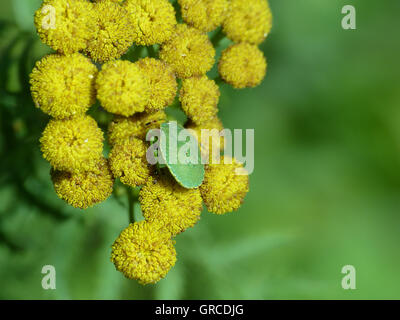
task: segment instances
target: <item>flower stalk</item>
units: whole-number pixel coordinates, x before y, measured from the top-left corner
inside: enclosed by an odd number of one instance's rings
[[[131,187],[127,186],[128,205],[128,209],[129,221],[130,224],[135,222],[134,212],[134,208],[136,200]]]

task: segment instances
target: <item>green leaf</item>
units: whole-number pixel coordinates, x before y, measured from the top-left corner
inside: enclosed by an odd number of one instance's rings
[[[201,156],[197,140],[184,128],[175,121],[161,124],[160,149],[160,155],[171,173],[179,184],[186,188],[195,188],[201,185],[204,179],[204,166],[201,162]]]

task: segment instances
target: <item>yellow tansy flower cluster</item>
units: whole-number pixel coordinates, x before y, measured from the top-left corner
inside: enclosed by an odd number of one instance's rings
[[[97,97],[105,110],[111,113],[118,114],[124,116],[130,116],[138,112],[143,112],[150,97],[150,86],[148,77],[142,72],[138,65],[129,61],[118,60],[109,62],[103,65],[102,70],[100,71],[96,81]]]
[[[160,58],[170,65],[171,65],[179,78],[189,78],[189,77],[205,75],[213,67],[215,60],[215,50],[207,35],[195,28],[187,26],[186,24],[178,24],[171,38],[162,45],[160,53]]]
[[[202,31],[207,32],[212,31],[221,25],[226,18],[229,1],[227,0],[177,0],[181,7],[182,16],[186,23]]]
[[[202,197],[209,211],[218,214],[222,214],[238,209],[242,203],[245,196],[249,190],[249,182],[248,175],[242,165],[234,159],[227,157],[221,157],[221,164],[216,164],[210,163],[206,169],[205,179],[203,183],[200,187]]]
[[[198,222],[202,208],[202,201],[199,189],[186,189],[180,185],[168,175],[159,175],[152,178],[140,191],[140,201],[144,217],[149,221],[159,221],[163,222],[165,228],[174,236],[186,230],[187,228],[192,227]]]
[[[69,54],[86,49],[93,30],[95,26],[93,4],[85,0],[44,0],[42,6],[36,11],[34,19],[38,33],[42,41],[57,51],[64,54]]]
[[[132,19],[133,29],[135,33],[135,41],[137,44],[147,46],[156,44],[160,44],[168,40],[171,36],[177,23],[175,15],[175,11],[171,3],[167,0],[126,0],[123,7],[127,10],[130,17]]]
[[[58,196],[72,206],[76,208],[86,209],[94,204],[106,200],[113,190],[114,179],[107,160],[103,159],[97,163],[97,167],[93,170],[73,173],[66,171],[51,170],[51,176],[55,190]]]
[[[181,19],[169,0],[45,0],[36,12],[34,20],[40,39],[56,51],[37,62],[30,76],[31,91],[34,105],[51,117],[40,139],[42,155],[51,165],[50,173],[56,194],[74,208],[86,209],[105,200],[112,194],[115,178],[124,184],[131,199],[136,187],[144,221],[133,222],[122,231],[112,246],[111,260],[118,271],[142,284],[152,284],[162,279],[176,262],[175,237],[198,223],[204,202],[209,212],[224,214],[238,209],[249,189],[248,176],[240,162],[222,155],[220,165],[211,161],[220,157],[226,141],[219,134],[224,128],[218,114],[221,80],[237,88],[256,87],[265,76],[267,65],[264,55],[257,46],[266,38],[271,28],[271,13],[267,0],[177,0],[181,14]],[[167,106],[181,106],[188,119],[185,128],[190,129],[197,140],[203,157],[210,159],[211,163],[205,166],[205,179],[199,188],[188,189],[179,184],[166,168],[151,166],[146,159],[150,144],[145,137],[150,129],[158,129],[169,118]],[[219,77],[211,80],[207,74],[216,64],[216,41],[223,32],[234,43],[224,50],[218,63]],[[88,112],[92,105],[98,106],[98,112],[113,114],[112,120],[101,128]],[[213,129],[215,134],[203,140],[203,129]],[[216,31],[212,40],[206,33]],[[104,150],[104,142],[109,145],[109,152]]]
[[[30,80],[32,96],[36,106],[49,115],[55,118],[60,119],[84,114],[95,101],[96,97],[95,87],[94,89],[95,78],[98,72],[96,66],[86,57],[78,53],[71,54],[73,55],[66,56],[59,54],[48,55],[38,62],[32,72]]]
[[[180,97],[179,97],[183,110],[190,119],[195,123],[199,125],[214,118],[218,111],[217,106],[219,101],[220,93],[219,89],[214,80],[207,79],[206,75],[201,77],[195,77],[182,80],[182,87],[180,91]]]
[[[230,0],[227,16],[223,24],[223,30],[229,39],[236,43],[223,51],[219,64],[219,71],[221,78],[235,88],[239,89],[247,87],[254,87],[260,84],[265,76],[267,68],[267,62],[262,51],[257,46],[266,39],[272,27],[272,14],[267,0]]]
[[[189,120],[185,126],[196,138],[199,144],[201,153],[204,158],[214,158],[217,154],[218,156],[225,146],[225,140],[220,134],[224,127],[220,119],[216,116],[211,119],[202,123],[203,124],[198,125],[193,122]],[[208,131],[201,131],[206,130]]]
[[[109,157],[111,169],[115,177],[120,179],[121,182],[132,187],[136,187],[144,184],[149,179],[150,173],[150,169],[146,159],[146,154],[147,148],[145,142],[135,137],[131,137],[115,144],[112,149]]]
[[[231,46],[223,51],[219,64],[219,71],[223,79],[234,87],[239,89],[247,87],[256,87],[264,78],[266,73],[267,65],[263,52],[254,45],[246,43],[239,43]]]
[[[151,94],[146,104],[145,109],[146,112],[155,112],[163,109],[173,103],[177,92],[177,83],[175,74],[172,68],[164,62],[160,60],[152,58],[145,58],[138,61],[138,65],[142,72],[149,77]]]
[[[130,137],[135,137],[139,139],[146,140],[146,135],[149,130],[154,129],[158,129],[162,123],[166,121],[167,117],[164,110],[153,113],[145,113],[147,112],[137,113],[130,117],[115,116],[113,120],[109,125],[108,130],[108,140],[111,146]]]
[[[86,115],[78,116],[60,120],[54,119],[50,120],[44,131],[40,140],[43,157],[50,162],[53,168],[72,172],[87,171],[95,168],[97,163],[102,158],[103,142],[104,138],[101,130],[94,119]]]
[[[133,43],[137,35],[136,34],[133,28],[133,22],[125,9],[115,2],[102,1],[93,5],[95,27],[91,32],[85,51],[94,61],[102,63],[113,59],[120,58],[129,48]]]
[[[80,115],[63,119],[54,119],[50,120],[44,131],[40,140],[43,157],[49,161],[52,167],[51,175],[55,190],[58,196],[74,207],[84,209],[107,199],[111,194],[113,190],[114,179],[108,166],[108,161],[102,157],[104,135],[94,119],[86,115]]]
[[[228,38],[236,42],[246,42],[257,45],[264,41],[271,29],[272,25],[272,15],[267,0],[230,0],[230,3],[226,18],[223,24],[223,28]]]
[[[121,272],[128,278],[137,280],[142,284],[150,284],[155,283],[161,279],[167,274],[171,267],[175,265],[176,259],[176,251],[174,247],[174,242],[171,238],[169,233],[164,230],[161,225],[154,223],[150,223],[146,221],[142,221],[131,224],[125,229],[121,233],[112,246],[111,260],[114,264],[117,270]]]

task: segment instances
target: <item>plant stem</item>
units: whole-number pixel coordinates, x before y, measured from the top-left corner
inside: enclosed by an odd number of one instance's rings
[[[132,191],[130,187],[127,187],[128,203],[129,223],[133,223],[135,222],[134,213],[135,198],[133,194],[133,189]]]
[[[178,23],[181,23],[182,21],[182,15],[181,8],[178,2],[179,1],[174,1],[172,4],[175,10],[176,15],[176,19]]]
[[[148,52],[148,56],[154,58],[158,55],[157,54],[155,48],[152,46],[148,46],[147,48]]]
[[[219,75],[213,79],[217,85],[219,85],[223,83],[224,82],[220,75]]]
[[[225,34],[223,32],[221,26],[218,31],[214,34],[211,40],[212,43],[215,48],[218,47],[219,44],[222,39],[225,38]]]
[[[133,51],[131,55],[131,60],[132,62],[136,62],[137,60],[141,58],[142,52],[144,48],[143,46],[137,46]]]

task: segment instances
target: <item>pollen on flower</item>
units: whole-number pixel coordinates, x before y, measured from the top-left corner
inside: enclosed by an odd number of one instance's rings
[[[54,169],[62,171],[74,172],[95,170],[99,161],[102,157],[103,143],[103,132],[97,125],[96,121],[89,116],[84,115],[60,120],[50,120],[45,129],[40,140],[43,157],[48,160]]]
[[[184,24],[180,24],[176,28],[174,33],[168,41],[162,45],[160,52],[160,58],[171,65],[179,78],[186,78],[203,75],[211,69],[215,61],[215,50],[207,35],[194,28],[188,26]]]
[[[40,61],[38,61],[30,76],[31,91],[33,100],[36,106],[46,113],[53,117],[59,119],[84,114],[87,110],[95,101],[96,96],[95,91],[95,77],[97,74],[97,68],[89,59],[78,53],[67,56],[57,54],[53,54],[46,56]]]
[[[212,157],[211,159],[220,154],[221,150],[223,150],[225,145],[225,139],[220,134],[224,128],[222,123],[220,119],[216,116],[208,121],[202,123],[201,125],[197,125],[190,120],[185,126],[196,138],[200,146],[201,153],[203,158],[207,158]],[[205,129],[208,131],[201,131]]]
[[[126,52],[133,43],[135,37],[135,33],[131,19],[126,10],[120,5],[114,2],[108,1],[102,1],[94,4],[95,16],[94,22],[96,22],[93,30],[91,30],[91,36],[89,39],[86,52],[94,61],[102,63],[111,60],[119,58]]]
[[[110,196],[113,190],[114,179],[110,170],[108,163],[106,159],[101,159],[93,170],[73,173],[65,171],[51,170],[51,176],[55,190],[58,196],[72,206],[76,208],[86,209],[87,208],[104,201]]]
[[[45,0],[40,8],[36,11],[34,20],[37,31],[42,41],[57,51],[64,54],[70,54],[85,49],[89,38],[94,27],[94,19],[93,4],[85,0]]]
[[[132,137],[114,145],[109,156],[110,167],[115,177],[120,179],[121,182],[132,187],[139,186],[145,184],[148,179],[151,172],[151,169],[147,161],[146,155],[147,149],[146,145],[142,140]]]
[[[183,110],[186,114],[197,126],[215,117],[218,111],[217,105],[218,105],[220,94],[219,88],[215,81],[211,80],[206,76],[194,77],[183,80],[179,98]]]
[[[150,86],[149,79],[136,64],[129,61],[118,60],[109,62],[103,65],[102,69],[99,73],[96,81],[97,97],[104,109],[111,113],[126,116],[130,116],[137,112],[143,112],[150,98]]]
[[[153,113],[138,113],[130,117],[115,116],[113,120],[110,124],[108,128],[108,142],[113,145],[131,137],[135,137],[139,139],[145,140],[148,131],[152,129],[159,129],[161,124],[166,121],[166,115],[164,111],[160,111]]]
[[[125,0],[93,0],[93,2],[111,2],[118,3],[122,4]]]
[[[150,92],[151,90],[150,98],[145,108],[145,112],[154,112],[163,109],[169,105],[172,104],[175,98],[177,90],[177,84],[175,75],[173,69],[163,61],[152,58],[145,58],[136,62],[142,71],[143,73],[147,75],[150,81]]]
[[[121,233],[112,246],[111,260],[114,264],[116,269],[124,274],[125,277],[136,280],[141,284],[153,284],[164,278],[170,269],[175,265],[176,259],[176,251],[174,247],[175,242],[171,238],[169,233],[163,230],[159,224],[155,223],[150,223],[146,221],[142,221],[131,224],[125,229]]]
[[[229,39],[233,40],[235,42],[246,42],[257,45],[264,41],[271,29],[272,25],[272,14],[267,0],[231,0],[226,18],[223,24],[223,29]]]
[[[266,74],[267,66],[267,62],[262,51],[257,46],[246,43],[239,43],[231,46],[223,51],[219,64],[219,72],[223,80],[230,84],[235,88],[241,89],[247,87],[254,87],[260,84]]]
[[[147,221],[153,222],[156,221],[161,222],[164,226],[172,235],[176,235],[195,225],[200,218],[202,207],[202,201],[199,189],[186,189],[178,184],[171,175],[164,174],[152,177],[148,181],[142,188],[139,195],[139,199],[141,206],[143,215]]]
[[[201,194],[209,212],[220,214],[224,214],[238,209],[242,203],[246,194],[249,190],[249,179],[242,164],[238,163],[234,158],[225,157],[221,157],[221,162],[218,164],[211,164],[207,165],[206,169],[204,182],[200,187]]]
[[[205,32],[209,32],[215,29],[221,25],[224,20],[226,16],[229,2],[228,0],[178,0],[179,5],[180,3],[182,14],[183,20],[188,24],[200,30]]]
[[[135,37],[134,41],[139,45],[148,46],[156,44],[161,44],[170,38],[174,30],[174,28],[177,23],[175,15],[175,11],[171,3],[167,0],[125,0],[124,7],[128,12],[132,20],[135,33]]]

